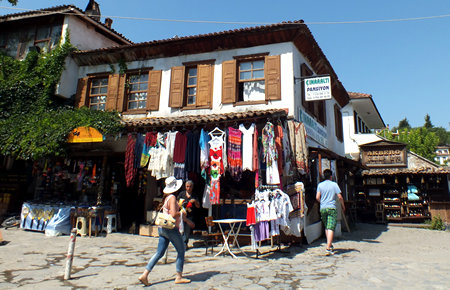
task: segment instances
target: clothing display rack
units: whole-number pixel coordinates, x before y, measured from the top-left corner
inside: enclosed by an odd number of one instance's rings
[[[277,248],[273,250],[265,251],[267,252],[261,252],[257,247],[256,250],[256,258],[259,258],[259,255],[263,255],[274,252],[281,252],[281,248],[280,237],[281,236],[277,235],[276,240]],[[257,190],[259,191],[280,189],[280,187],[277,183],[273,185],[262,185],[258,186]],[[270,236],[270,238],[260,241],[258,241],[258,247],[260,247],[261,247],[261,242],[265,241],[270,240],[270,244],[272,249],[274,246],[273,236]],[[253,199],[254,201],[255,197],[253,194]]]

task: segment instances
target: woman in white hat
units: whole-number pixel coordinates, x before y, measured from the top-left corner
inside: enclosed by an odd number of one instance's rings
[[[157,251],[149,261],[142,275],[137,279],[147,286],[151,284],[148,281],[148,275],[156,264],[163,256],[170,242],[171,242],[177,251],[176,266],[176,275],[175,282],[176,284],[189,283],[190,279],[183,278],[182,274],[184,265],[185,249],[183,239],[179,231],[179,228],[181,220],[180,207],[176,201],[176,197],[183,183],[183,180],[178,180],[173,176],[166,178],[163,198],[163,212],[172,216],[176,221],[176,228],[170,229],[159,227],[158,230],[159,238]],[[191,222],[183,216],[183,220],[188,223]]]

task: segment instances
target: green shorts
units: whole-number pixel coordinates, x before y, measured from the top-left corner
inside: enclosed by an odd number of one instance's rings
[[[328,208],[320,210],[321,217],[323,222],[326,229],[330,230],[335,231],[336,226],[337,222],[337,210],[333,208]]]

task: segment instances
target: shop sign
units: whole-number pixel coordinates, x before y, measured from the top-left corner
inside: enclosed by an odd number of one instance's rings
[[[331,89],[331,80],[330,76],[325,76],[323,77],[308,78],[304,80],[305,98],[306,101],[313,101],[330,99],[332,98]]]
[[[82,143],[99,142],[103,142],[104,139],[102,134],[96,129],[91,127],[78,127],[69,133],[68,138],[68,143]]]
[[[371,166],[376,167],[386,167],[384,166],[393,167],[402,167],[406,166],[406,149],[401,150],[401,149],[378,148],[376,149],[370,149],[362,152],[362,161],[364,165],[371,167]]]
[[[326,148],[328,148],[328,138],[326,129],[304,111],[303,110],[299,108],[299,121],[303,123],[304,123],[306,131],[308,137],[312,139]]]

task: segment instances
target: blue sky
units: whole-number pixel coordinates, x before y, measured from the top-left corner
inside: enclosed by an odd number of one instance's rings
[[[450,1],[446,0],[379,0],[375,1],[361,0],[323,1],[289,0],[272,1],[266,0],[229,0],[225,1],[185,0],[162,1],[146,0],[98,0],[102,15],[113,18],[113,28],[134,42],[140,42],[170,38],[176,35],[181,36],[193,35],[259,25],[304,19],[347,91],[371,94],[386,124],[396,126],[400,120],[406,117],[412,126],[423,126],[425,114],[429,114],[434,125],[450,129]],[[15,8],[36,9],[68,4],[73,4],[82,9],[86,7],[88,0],[20,0]],[[116,18],[113,16],[157,19],[200,20],[219,22],[250,22],[259,24],[233,24],[156,21]],[[366,23],[328,24],[319,24],[326,22],[346,22],[380,20],[407,19],[443,15],[449,16],[421,20]],[[5,0],[1,0],[0,15],[21,12],[20,10],[3,9],[13,7]]]

